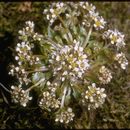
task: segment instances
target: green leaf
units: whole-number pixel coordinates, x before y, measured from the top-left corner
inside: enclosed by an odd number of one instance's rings
[[[34,73],[32,77],[32,81],[33,83],[37,83],[40,79],[45,78],[45,74],[41,72],[38,72]]]
[[[72,96],[68,95],[65,97],[65,104],[68,105],[69,105],[71,97]]]
[[[80,93],[76,90],[73,88],[73,93],[72,93],[75,99],[79,98]]]

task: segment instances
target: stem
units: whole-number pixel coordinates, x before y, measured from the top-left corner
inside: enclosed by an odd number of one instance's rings
[[[67,36],[68,36],[70,43],[72,40],[72,36],[69,30],[62,19],[58,14],[57,16],[65,28],[67,32]]]
[[[58,15],[57,16],[65,28],[67,32],[68,31],[69,33],[69,31],[61,17]]]
[[[46,43],[47,41],[47,44],[54,46],[52,47],[57,47],[57,43],[56,43],[48,37],[47,36],[43,36],[42,38],[43,42],[44,40],[43,45],[45,41]],[[39,44],[42,45],[42,43]]]
[[[49,44],[55,47],[57,47],[57,44],[49,38],[45,37],[42,39],[47,42],[49,42]]]
[[[85,48],[89,40],[90,36],[91,35],[93,26],[91,26],[89,30],[88,34],[83,44],[83,48]]]
[[[5,89],[8,93],[12,93],[1,83],[0,82],[0,86]]]
[[[112,45],[110,44],[111,43],[107,44],[104,48],[108,48]]]
[[[28,92],[32,89],[37,86],[45,80],[44,78],[40,80],[40,81],[33,85],[29,88],[25,91]]]
[[[70,86],[67,94],[69,96],[71,93],[71,89]]]
[[[67,87],[65,87],[64,90],[61,103],[61,109],[64,105],[65,97],[67,91]]]
[[[46,68],[39,68],[41,69],[36,69],[32,71],[27,71],[27,73],[31,73],[38,72],[46,72],[50,69]]]

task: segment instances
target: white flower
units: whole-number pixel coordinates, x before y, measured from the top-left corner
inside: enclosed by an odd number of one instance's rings
[[[64,5],[66,5],[62,2],[55,2],[57,3],[53,2],[55,3],[50,4],[49,8],[51,9],[44,9],[43,14],[47,15],[46,16],[46,18],[50,23],[52,25],[54,23],[57,18],[58,17],[56,16],[61,14],[63,9],[64,9]]]
[[[109,69],[108,69],[104,66],[102,66],[99,71],[100,75],[99,73],[99,79],[102,84],[107,84],[111,81],[112,77],[112,75]]]
[[[27,25],[26,30],[32,32],[34,31],[34,22],[32,21],[26,21],[26,27]]]
[[[50,11],[52,14],[54,11],[54,9],[51,8]]]
[[[19,60],[19,57],[17,56],[15,56],[15,60]]]
[[[87,2],[79,2],[79,6],[80,6],[85,9],[89,11],[95,11],[96,7],[94,5],[90,4]]]
[[[17,67],[15,69],[17,73],[19,71],[19,67]]]
[[[103,35],[104,38],[110,39],[111,43],[112,44],[116,44],[117,48],[120,48],[125,46],[124,37],[124,35],[116,29],[114,31],[112,30],[105,31]]]
[[[33,98],[29,96],[29,92],[27,92],[24,90],[22,88],[21,83],[18,87],[16,86],[11,86],[12,91],[11,92],[12,100],[16,103],[18,103],[24,107],[26,107],[26,106],[30,99],[31,101],[32,99]]]
[[[50,81],[47,81],[47,84],[48,86],[51,85]]]
[[[94,26],[96,29],[103,29],[106,23],[106,22],[101,15],[101,17],[97,16],[99,17],[94,18],[94,23],[95,21]]]
[[[125,56],[125,54],[121,52],[121,53],[116,54],[115,58],[116,62],[117,60],[120,65],[122,69],[126,69],[127,65],[128,65],[128,61]]]
[[[72,108],[69,107],[67,110],[63,110],[59,112],[56,116],[55,122],[58,122],[67,124],[72,121],[73,121],[73,119],[75,115],[72,111]]]
[[[46,91],[42,93],[42,96],[39,102],[39,106],[43,109],[54,109],[59,108],[60,104],[60,102],[57,98],[56,100],[56,97],[54,93],[50,93],[49,91]],[[55,92],[54,89],[53,91]]]
[[[89,14],[90,16],[93,20],[98,18],[99,17],[99,13],[98,12],[90,11],[89,10]]]
[[[90,61],[87,59],[87,55],[85,53],[84,55],[83,49],[80,45],[75,39],[74,41],[74,45],[68,45],[68,46],[66,45],[62,47],[63,46],[60,46],[56,48],[54,48],[52,53],[51,55],[51,59],[49,59],[50,65],[52,66],[54,75],[56,76],[57,74],[62,73],[60,74],[64,77],[59,78],[63,81],[64,81],[66,76],[67,80],[73,81],[71,80],[75,81],[74,82],[78,80],[78,78],[82,78],[83,74],[88,70],[90,66],[88,62]]]
[[[88,107],[88,110],[92,109],[96,109],[97,108],[103,104],[107,95],[104,93],[105,89],[103,88],[96,87],[96,84],[94,83],[93,82],[91,86],[88,86],[88,90],[86,92],[84,96],[86,98],[82,100],[84,102],[82,103],[87,103]]]

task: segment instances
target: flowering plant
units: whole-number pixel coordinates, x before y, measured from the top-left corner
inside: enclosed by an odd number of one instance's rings
[[[34,26],[35,28],[34,22],[30,21],[26,21],[26,27],[19,31],[19,42],[15,49],[15,64],[10,66],[9,74],[17,77],[18,81],[16,84],[11,86],[11,93],[13,102],[18,103],[24,107],[26,107],[29,101],[34,99],[31,95],[31,90],[35,89],[39,97],[38,105],[43,111],[46,110],[51,113],[54,117],[55,122],[63,123],[67,125],[72,121],[77,118],[76,111],[78,105],[84,111],[90,111],[97,108],[102,106],[105,101],[107,94],[106,89],[111,82],[113,82],[113,78],[117,71],[127,69],[128,61],[125,55],[125,46],[124,35],[116,29],[114,30],[106,29],[107,23],[102,16],[100,16],[95,7],[87,2],[72,3],[70,2],[62,3],[64,2],[57,2],[49,4],[44,10],[43,15],[46,21],[44,29],[43,34],[35,33]]]

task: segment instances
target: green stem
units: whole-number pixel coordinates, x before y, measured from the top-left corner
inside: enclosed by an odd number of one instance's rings
[[[93,26],[91,26],[89,30],[88,34],[83,44],[83,48],[85,48],[90,38],[92,31]]]
[[[70,96],[71,92],[71,88],[69,86],[69,89],[67,95],[68,96]]]
[[[68,36],[70,44],[72,41],[72,36],[69,29],[67,27],[62,19],[58,14],[57,16],[63,25],[67,32],[67,36]]]
[[[67,87],[65,87],[64,90],[61,103],[61,109],[64,105],[65,97],[67,91]]]
[[[29,88],[25,91],[28,92],[32,89],[37,86],[45,80],[44,78],[40,80],[40,81],[33,85]]]
[[[46,72],[50,69],[46,68],[42,69],[44,68],[39,68],[41,69],[36,69],[31,71],[27,71],[27,73],[31,73],[40,72]]]

